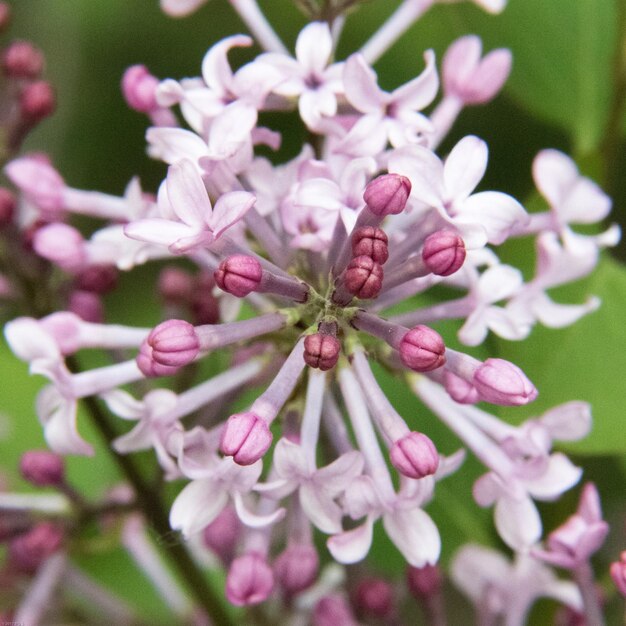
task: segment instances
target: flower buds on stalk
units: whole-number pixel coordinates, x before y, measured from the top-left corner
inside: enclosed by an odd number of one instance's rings
[[[406,333],[401,340],[399,350],[401,361],[409,368],[418,372],[426,372],[431,371],[440,367],[445,363],[445,345],[442,338],[438,333],[426,326],[422,325],[418,325]]]

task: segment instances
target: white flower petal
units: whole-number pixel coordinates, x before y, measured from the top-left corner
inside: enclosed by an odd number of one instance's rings
[[[364,559],[367,555],[371,546],[373,535],[373,527],[374,519],[369,515],[364,524],[353,529],[330,537],[327,541],[327,547],[336,561],[345,564],[355,563]]]
[[[517,499],[506,497],[500,497],[495,505],[494,514],[495,524],[499,535],[508,546],[515,550],[523,551],[527,550],[540,539],[542,531],[542,523],[534,502],[528,497]]]
[[[211,478],[191,481],[178,495],[173,504],[170,513],[170,524],[173,529],[181,530],[186,537],[203,529],[214,520],[228,503],[228,493]]]
[[[428,564],[435,564],[439,558],[441,547],[440,535],[436,526],[428,514],[418,508],[396,510],[383,516],[383,524],[388,535],[410,565],[414,567],[422,567]]]

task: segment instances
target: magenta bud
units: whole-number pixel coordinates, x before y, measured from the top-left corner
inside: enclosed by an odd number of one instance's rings
[[[214,274],[214,278],[217,285],[220,289],[237,297],[244,297],[258,289],[262,278],[262,268],[260,263],[256,258],[246,255],[233,255],[223,260]]]
[[[65,470],[63,458],[52,452],[45,450],[30,450],[23,454],[20,461],[20,470],[23,477],[34,485],[41,487],[50,486],[60,486],[64,481]]]
[[[368,299],[375,298],[380,292],[382,285],[384,273],[381,265],[368,256],[363,255],[352,259],[346,269],[345,278],[345,285],[348,292],[362,299]]]
[[[444,387],[452,399],[461,404],[476,404],[480,399],[478,392],[474,386],[470,383],[449,371],[445,371],[444,376]]]
[[[15,41],[8,46],[4,51],[2,55],[1,63],[4,74],[10,78],[25,79],[35,79],[40,75],[43,69],[44,61],[43,54],[31,43],[27,41]]]
[[[448,230],[441,230],[433,233],[426,238],[422,252],[422,258],[426,266],[433,274],[441,276],[448,276],[458,271],[462,266],[466,257],[466,249],[463,239],[457,234]]]
[[[371,226],[364,226],[356,229],[352,235],[352,251],[353,257],[364,256],[368,256],[381,265],[387,261],[389,255],[388,248],[388,239],[386,234],[382,229]]]
[[[325,371],[332,369],[337,363],[341,349],[341,345],[338,339],[331,335],[318,332],[307,336],[304,341],[304,359],[307,365]]]
[[[538,394],[536,389],[520,368],[503,359],[489,358],[477,368],[473,377],[473,382],[482,400],[494,404],[506,406],[515,406],[524,405],[534,400]]]
[[[55,222],[40,228],[34,234],[32,243],[34,251],[39,255],[64,270],[70,272],[78,271],[86,262],[86,251],[84,239],[80,231],[70,225],[59,222]]]
[[[230,562],[234,554],[237,542],[241,533],[241,524],[234,508],[230,506],[226,506],[220,513],[215,520],[205,527],[202,536],[205,545],[219,556],[224,563]]]
[[[157,78],[152,75],[144,65],[133,65],[126,69],[122,78],[121,85],[123,96],[130,108],[142,113],[149,113],[158,108],[156,97],[156,92],[159,82]]]
[[[85,321],[95,323],[103,323],[104,319],[104,310],[101,298],[98,294],[91,292],[80,290],[73,290],[69,297],[67,309]]]
[[[401,474],[410,478],[418,479],[435,473],[439,464],[439,456],[434,444],[426,435],[418,432],[411,432],[399,439],[392,446],[390,452],[391,463]]]
[[[274,575],[277,581],[287,594],[290,596],[294,595],[310,587],[314,582],[317,576],[319,568],[319,559],[317,551],[314,546],[294,543],[288,546],[275,560],[273,565]]]
[[[406,572],[407,584],[410,592],[415,598],[419,599],[430,598],[440,593],[442,586],[442,576],[438,566],[428,564],[420,568],[409,566]]]
[[[79,289],[101,295],[108,293],[114,290],[117,285],[119,272],[114,265],[102,264],[96,264],[85,267],[75,278],[75,286]]]
[[[6,166],[4,170],[11,182],[23,192],[29,200],[33,202],[45,212],[56,214],[64,207],[64,201],[65,183],[59,174],[50,164],[48,160],[36,154],[11,160]]]
[[[431,371],[440,367],[445,364],[445,345],[442,338],[437,332],[426,326],[419,325],[406,332],[400,343],[399,350],[400,358],[404,365],[413,370],[419,372],[426,372]]]
[[[63,532],[59,527],[50,522],[41,522],[25,533],[12,540],[8,547],[9,563],[20,571],[31,574],[35,572],[41,564],[59,548],[63,539]]]
[[[251,552],[234,560],[228,572],[226,583],[226,596],[229,602],[236,606],[251,606],[265,601],[270,595],[274,586],[274,579],[272,571],[265,557],[257,552]]]
[[[394,605],[393,588],[389,583],[379,578],[372,578],[361,581],[357,587],[354,596],[354,602],[358,612],[366,616],[371,616],[383,619],[390,617],[394,609]]]
[[[396,174],[386,174],[380,176],[373,180],[366,186],[363,198],[372,213],[380,217],[382,217],[392,214],[398,214],[404,210],[411,191],[411,183],[409,179],[404,176]]]
[[[56,100],[53,88],[48,82],[43,80],[31,83],[27,85],[22,89],[19,99],[21,117],[27,122],[32,125],[51,115],[54,111],[56,107]]]
[[[613,581],[620,594],[626,598],[626,551],[621,552],[620,561],[612,563],[610,567],[610,574]]]
[[[16,203],[15,195],[8,189],[4,187],[0,187],[0,229],[11,224],[15,215]]]
[[[189,273],[181,269],[174,267],[167,267],[160,272],[158,280],[158,290],[161,297],[165,302],[173,304],[185,304],[191,299],[194,289],[193,284],[193,280]]]
[[[148,377],[173,375],[182,367],[192,362],[198,354],[200,347],[199,339],[193,325],[183,320],[172,319],[160,324],[153,329],[141,346],[137,361],[138,367]]]
[[[357,626],[357,622],[346,600],[340,594],[334,594],[321,598],[317,603],[313,612],[313,626]]]
[[[245,412],[230,416],[222,432],[220,449],[225,456],[233,456],[235,462],[241,465],[250,465],[262,458],[269,448],[273,437],[265,420],[250,412]]]

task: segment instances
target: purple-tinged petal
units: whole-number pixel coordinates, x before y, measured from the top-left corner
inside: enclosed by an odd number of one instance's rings
[[[161,8],[164,12],[173,17],[183,17],[193,12],[206,2],[208,0],[161,0],[160,3]]]
[[[234,492],[232,495],[238,518],[243,524],[251,528],[262,528],[273,524],[281,520],[285,514],[285,508],[279,508],[267,515],[259,515],[247,509],[243,500],[242,494],[238,492]]]
[[[170,203],[178,218],[186,224],[196,229],[204,229],[211,219],[212,207],[208,194],[198,171],[191,161],[185,159],[169,166],[166,185],[167,194]]]
[[[300,97],[298,105],[301,118],[309,128],[313,129],[318,128],[321,117],[331,117],[335,115],[337,111],[337,101],[334,93],[329,89],[321,87],[315,90],[306,90]]]
[[[546,295],[542,293],[536,296],[532,301],[531,307],[534,317],[545,326],[551,328],[563,328],[571,325],[584,316],[598,309],[601,303],[600,299],[592,296],[585,303],[580,305],[555,303]]]
[[[591,431],[592,420],[591,407],[587,402],[573,401],[558,406],[544,413],[538,420],[542,425],[548,429],[552,438],[564,441],[576,441],[585,437]]]
[[[553,149],[547,149],[538,153],[533,162],[532,171],[535,184],[540,192],[548,201],[553,208],[558,209],[569,194],[579,178],[579,173],[576,165],[572,159],[563,153]]]
[[[569,193],[562,204],[558,209],[560,217],[563,221],[580,224],[592,224],[603,220],[610,212],[612,205],[612,200],[598,185],[589,179],[581,176],[572,187]]]
[[[441,207],[444,193],[443,184],[443,165],[437,156],[430,150],[424,147],[413,145],[396,150],[389,156],[388,169],[389,173],[397,173],[405,176],[411,181],[411,197],[416,199],[432,207]]]
[[[345,92],[346,99],[359,111],[363,113],[380,113],[389,100],[389,94],[385,93],[378,87],[376,74],[366,62],[362,55],[358,54],[353,54],[345,62],[343,78],[344,78]]]
[[[327,541],[327,546],[333,557],[339,562],[345,564],[355,563],[364,559],[368,553],[372,543],[374,518],[369,515],[365,522],[361,525],[351,530],[330,537]]]
[[[563,453],[555,453],[550,456],[546,470],[540,477],[530,480],[525,480],[524,483],[529,493],[536,499],[550,501],[555,500],[562,495],[562,493],[574,486],[580,479],[582,475],[582,469],[576,466]]]
[[[254,41],[249,37],[241,34],[228,37],[220,41],[211,47],[203,58],[202,65],[202,75],[207,86],[223,95],[228,94],[231,90],[233,79],[233,74],[229,64],[227,55],[230,49],[234,47],[248,47],[252,45]]]
[[[324,492],[334,497],[338,495],[346,489],[354,479],[356,479],[362,472],[364,464],[364,460],[362,454],[357,451],[351,451],[342,455],[331,463],[315,472],[314,479],[315,484],[324,490]]]
[[[251,106],[240,101],[227,105],[223,112],[214,119],[211,126],[208,146],[212,156],[231,157],[239,148],[243,144],[250,141],[250,135],[257,122],[257,111]]]
[[[24,361],[29,362],[39,358],[52,359],[59,359],[61,355],[59,347],[57,343],[51,335],[42,328],[41,324],[35,319],[27,317],[20,317],[5,324],[5,336],[10,348],[17,357]]]
[[[451,200],[463,200],[468,197],[482,179],[486,170],[488,158],[488,151],[487,144],[477,137],[469,135],[463,138],[455,145],[445,161],[443,173],[447,197]]]
[[[299,500],[305,514],[314,526],[315,526],[321,531],[328,534],[340,533],[342,529],[341,524],[342,512],[341,508],[318,487],[310,483],[303,483],[300,488],[299,493]]]
[[[311,22],[301,30],[297,38],[295,49],[295,54],[298,61],[301,66],[309,76],[315,77],[321,75],[329,60],[332,54],[333,42],[329,27],[327,22]]]
[[[465,201],[456,221],[460,224],[466,223],[470,220],[482,226],[490,243],[498,245],[504,242],[515,227],[522,226],[528,222],[529,217],[521,205],[513,197],[500,192],[489,191],[477,193],[471,196]],[[468,247],[467,238],[463,237]]]
[[[422,567],[428,564],[432,565],[436,563],[440,555],[441,545],[440,535],[436,526],[430,517],[422,510],[418,508],[399,510],[383,515],[383,524],[389,537],[412,567]]]
[[[436,96],[439,86],[439,80],[435,63],[435,53],[431,50],[427,50],[424,54],[424,58],[426,66],[422,73],[414,79],[391,92],[391,101],[395,107],[406,108],[415,111],[420,111],[430,104]]]
[[[170,524],[173,529],[180,530],[186,537],[200,531],[213,521],[228,503],[228,493],[211,478],[191,481],[179,494],[172,505],[170,513]]]
[[[145,406],[143,402],[137,400],[128,393],[119,389],[114,389],[100,395],[107,405],[110,411],[120,418],[130,420],[136,420],[141,418],[145,413]]]
[[[274,451],[273,460],[274,466],[278,475],[284,480],[295,479],[301,479],[308,476],[313,469],[308,466],[304,454],[300,445],[294,443],[283,437],[277,444]]]
[[[146,139],[150,146],[150,151],[152,155],[161,159],[170,165],[184,159],[189,159],[195,163],[203,156],[207,155],[208,151],[207,146],[203,140],[196,134],[190,131],[177,128],[153,127],[147,130],[146,135]]]
[[[157,218],[146,218],[129,223],[124,226],[124,234],[129,238],[154,244],[167,246],[169,247],[179,240],[197,236],[198,231],[184,224],[169,220]]]
[[[507,497],[502,497],[496,502],[494,513],[495,523],[498,533],[505,543],[514,550],[525,551],[540,539],[542,530],[541,519],[534,503],[528,496],[518,499]]]
[[[494,581],[506,581],[512,579],[512,567],[506,558],[495,550],[474,544],[469,544],[464,546],[455,554],[451,566],[451,576],[456,586],[463,590],[469,597],[477,603],[484,601],[486,589],[492,585]]]
[[[225,193],[218,198],[214,208],[210,223],[214,238],[217,239],[224,231],[243,218],[256,202],[256,198],[253,194],[243,191],[235,191]]]

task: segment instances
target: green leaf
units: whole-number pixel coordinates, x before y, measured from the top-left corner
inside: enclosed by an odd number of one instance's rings
[[[555,405],[576,399],[591,402],[595,422],[591,434],[584,440],[562,446],[571,451],[584,454],[613,454],[626,452],[626,439],[624,435],[624,407],[626,403],[626,386],[623,381],[626,370],[626,328],[623,321],[623,308],[626,301],[626,268],[610,258],[605,258],[590,278],[566,290],[567,300],[579,302],[589,295],[598,295],[602,300],[601,308],[596,312],[580,320],[569,328],[558,330],[537,327],[526,341],[518,343],[499,341],[502,351],[501,355],[519,365],[535,384],[540,392],[537,400],[529,406],[505,411],[506,415],[518,421],[521,415],[537,415]],[[554,297],[558,302],[566,298],[560,293]]]

